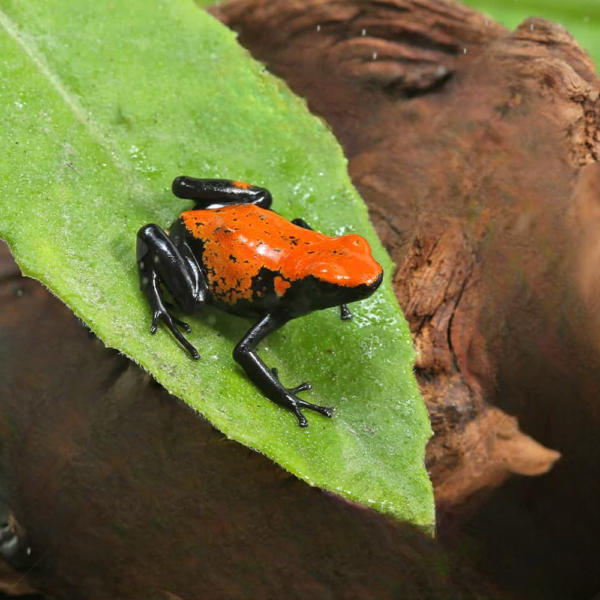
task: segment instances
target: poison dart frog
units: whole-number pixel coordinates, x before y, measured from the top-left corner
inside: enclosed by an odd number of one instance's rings
[[[147,297],[152,311],[151,334],[155,332],[161,320],[194,360],[201,357],[180,330],[190,333],[190,327],[172,314],[174,307],[165,300],[163,287],[167,290],[184,314],[191,314],[209,304],[233,314],[256,319],[255,323],[235,347],[232,355],[249,377],[270,400],[293,411],[302,427],[309,425],[300,409],[310,409],[330,418],[334,409],[312,404],[298,397],[298,393],[312,388],[309,382],[288,389],[280,382],[276,368],[268,368],[256,352],[259,343],[290,320],[314,311],[340,306],[342,320],[353,317],[345,304],[370,297],[382,283],[383,269],[372,256],[368,241],[356,234],[331,237],[315,231],[302,219],[287,220],[271,210],[272,196],[267,189],[236,181],[180,176],[173,181],[172,190],[177,197],[195,201],[195,207],[181,214],[167,232],[154,223],[143,226],[137,234],[137,260],[141,289]]]

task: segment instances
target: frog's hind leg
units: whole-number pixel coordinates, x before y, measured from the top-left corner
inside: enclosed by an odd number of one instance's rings
[[[299,398],[296,394],[311,389],[311,384],[306,382],[294,388],[289,389],[284,387],[279,380],[277,370],[268,368],[258,355],[256,351],[257,345],[271,333],[279,328],[289,321],[289,317],[281,316],[274,314],[267,314],[253,326],[236,346],[233,353],[233,357],[242,367],[248,376],[270,400],[291,410],[297,416],[300,427],[305,427],[309,424],[300,409],[309,409],[320,413],[329,418],[333,415],[333,409],[312,404]]]
[[[252,204],[264,209],[270,209],[272,202],[272,196],[267,189],[237,181],[218,179],[198,179],[186,176],[179,176],[173,181],[172,188],[173,194],[180,198],[196,201],[196,209],[217,209],[225,206],[239,204]]]
[[[137,236],[137,260],[141,289],[148,299],[152,312],[152,324],[150,332],[155,333],[161,319],[177,340],[190,354],[195,360],[200,357],[196,349],[182,334],[178,327],[189,333],[191,330],[188,324],[178,319],[171,314],[173,306],[166,302],[163,295],[162,286],[165,286],[184,313],[190,314],[202,308],[206,303],[208,286],[203,273],[188,245],[183,240],[176,244],[157,224],[147,224],[140,229]]]
[[[349,320],[353,318],[352,312],[351,312],[346,304],[342,304],[340,307],[340,316],[342,320]],[[302,218],[294,218],[291,222],[295,225],[307,230],[314,231],[312,227]]]

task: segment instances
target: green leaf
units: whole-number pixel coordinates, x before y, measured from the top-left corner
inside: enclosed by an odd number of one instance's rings
[[[567,2],[563,0],[492,0],[464,0],[465,4],[482,11],[500,23],[512,29],[529,17],[542,17],[561,24],[573,35],[580,45],[588,51],[594,60],[597,66],[600,65],[600,2],[596,0],[571,0]]]
[[[47,0],[40,2],[0,0],[0,117],[3,129],[0,171],[0,233],[9,243],[23,271],[46,284],[111,347],[118,348],[153,374],[170,392],[186,401],[228,436],[262,452],[305,481],[429,529],[434,518],[432,490],[423,463],[425,445],[430,433],[428,418],[412,372],[414,353],[410,335],[390,287],[392,265],[368,222],[366,209],[350,184],[341,150],[324,124],[308,113],[305,106],[238,46],[232,33],[188,0],[149,3],[144,0]],[[144,223],[155,222],[165,227],[190,203],[176,199],[169,190],[173,177],[180,174],[240,179],[270,188],[276,210],[288,218],[302,216],[317,229],[333,235],[353,230],[367,236],[386,272],[386,284],[371,299],[354,306],[355,320],[342,323],[337,310],[323,311],[292,322],[261,345],[261,355],[269,365],[278,367],[283,384],[294,385],[310,378],[315,390],[304,397],[338,409],[332,421],[308,412],[310,428],[300,429],[293,415],[267,401],[232,360],[232,349],[251,324],[209,308],[191,321],[193,332],[190,339],[201,351],[202,361],[193,362],[164,328],[151,337],[149,309],[139,290],[134,256],[136,231]]]

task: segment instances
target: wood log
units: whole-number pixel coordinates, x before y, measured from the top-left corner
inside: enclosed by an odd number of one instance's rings
[[[399,267],[395,279],[397,295],[410,324],[419,353],[417,372],[435,432],[426,458],[440,507],[453,508],[484,488],[496,486],[512,473],[531,475],[546,473],[559,456],[519,430],[516,419],[492,406],[498,371],[498,348],[505,320],[523,309],[522,279],[533,282],[549,269],[570,269],[563,258],[534,256],[556,234],[569,244],[563,217],[567,199],[574,194],[573,177],[598,158],[598,82],[592,62],[563,29],[538,19],[527,20],[513,35],[481,14],[453,2],[394,0],[373,3],[356,0],[263,1],[237,0],[216,7],[215,14],[240,34],[240,42],[303,97],[314,112],[324,117],[344,146],[353,180],[368,203],[376,228]],[[563,209],[548,215],[547,204],[558,195]]]
[[[436,429],[427,457],[452,566],[451,582],[440,570],[437,544],[399,525],[299,483],[263,458],[225,440],[116,353],[106,350],[37,284],[6,276],[3,286],[0,331],[10,351],[0,365],[2,472],[10,504],[34,551],[27,580],[56,597],[209,597],[213,598],[324,597],[499,598],[503,594],[458,563],[459,541],[467,529],[454,515],[470,503],[470,515],[485,494],[512,473],[543,474],[562,453],[564,458],[548,476],[528,480],[525,489],[506,485],[466,525],[479,525],[484,557],[522,556],[523,568],[544,574],[554,590],[581,593],[592,589],[600,529],[597,507],[599,465],[593,458],[600,428],[597,404],[599,349],[596,199],[600,190],[598,81],[591,61],[561,27],[531,19],[512,33],[459,4],[442,0],[264,0],[234,0],[214,12],[240,33],[240,41],[309,101],[309,108],[326,119],[345,148],[352,177],[367,202],[378,231],[397,264],[396,289],[420,352],[416,371]],[[519,511],[524,497],[533,506],[520,514],[540,544],[524,543],[503,517],[485,515],[490,506]],[[497,545],[491,537],[503,525],[518,543]],[[480,566],[502,583],[500,560]],[[531,565],[530,555],[540,556],[538,572]]]
[[[239,33],[240,42],[307,100],[309,107],[329,123],[348,155],[350,175],[368,204],[373,222],[397,264],[396,290],[420,352],[416,370],[436,434],[428,447],[427,462],[434,483],[442,532],[475,530],[482,566],[512,588],[535,591],[545,598],[590,597],[600,589],[594,561],[600,550],[599,480],[600,398],[600,235],[598,200],[600,196],[600,85],[593,62],[563,27],[540,19],[527,19],[513,33],[458,2],[417,0],[233,0],[216,7],[212,12]],[[563,458],[549,475],[527,481],[521,479],[495,493],[492,502],[473,512],[509,474],[541,475],[554,464],[561,451]],[[456,549],[456,537],[449,536],[448,548]]]

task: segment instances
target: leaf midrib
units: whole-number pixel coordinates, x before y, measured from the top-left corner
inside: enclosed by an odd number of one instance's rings
[[[0,24],[6,32],[23,50],[44,78],[48,81],[71,111],[77,120],[86,130],[92,138],[103,150],[118,171],[123,172],[125,164],[129,175],[135,170],[130,167],[130,161],[109,138],[92,115],[77,99],[75,95],[66,85],[57,73],[53,72],[48,63],[45,56],[39,49],[35,41],[21,32],[18,25],[0,8]],[[137,177],[138,182],[144,187],[146,186],[142,179]]]

